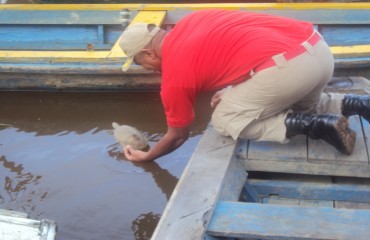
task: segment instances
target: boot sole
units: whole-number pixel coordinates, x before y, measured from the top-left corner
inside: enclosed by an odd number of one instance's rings
[[[346,117],[342,116],[337,120],[335,124],[335,128],[337,132],[338,136],[341,140],[343,147],[344,148],[338,149],[338,150],[343,153],[348,155],[352,154],[354,149],[356,138],[356,132],[349,128],[348,125],[348,121]]]

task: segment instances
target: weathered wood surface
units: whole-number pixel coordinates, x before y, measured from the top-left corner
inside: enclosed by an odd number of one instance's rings
[[[209,127],[204,134],[180,179],[164,211],[160,221],[152,237],[153,240],[183,240],[204,239],[208,223],[214,207],[218,199],[221,198],[236,201],[245,182],[246,176],[244,170],[233,156],[235,147],[235,143],[232,139],[223,137],[216,133],[212,127]]]
[[[160,75],[146,74],[136,74],[130,75],[120,74],[108,74],[104,75],[96,74],[78,74],[77,72],[74,74],[32,74],[18,73],[20,74],[4,73],[0,73],[0,90],[22,90],[45,91],[121,91],[123,92],[148,91],[159,92],[161,80]]]
[[[336,209],[325,207],[300,207],[249,203],[227,202],[219,202],[216,207],[211,221],[209,225],[208,234],[215,236],[266,239],[337,239],[349,239],[368,240],[370,237],[370,230],[369,226],[370,216],[370,210]]]
[[[267,197],[271,195],[278,196],[282,198],[291,199],[316,200],[335,201],[349,202],[366,203],[370,203],[370,184],[349,184],[327,183],[301,182],[300,183],[299,178],[294,181],[263,180],[252,179],[247,182],[262,196]]]
[[[54,240],[56,236],[56,222],[46,219],[40,220],[29,219],[27,214],[21,212],[17,212],[13,211],[0,209],[0,239],[9,240]]]
[[[100,5],[74,4],[50,5],[46,4],[40,5],[0,5],[0,32],[8,32],[2,38],[0,45],[1,49],[25,50],[29,49],[52,50],[86,50],[88,44],[96,50],[109,50],[124,29],[120,24],[120,12],[124,9],[130,10],[131,15],[126,19],[130,20],[138,13],[145,12],[149,13],[166,12],[166,17],[163,21],[163,27],[169,29],[183,17],[197,10],[215,8],[222,9],[251,11],[285,16],[315,23],[322,34],[331,46],[334,54],[339,57],[350,56],[364,56],[369,57],[370,52],[369,33],[369,21],[370,3],[332,3],[326,4],[322,3],[278,4],[265,3],[255,4],[242,3],[234,4],[223,4],[214,3],[210,4],[110,4]],[[65,34],[66,30],[70,34]]]

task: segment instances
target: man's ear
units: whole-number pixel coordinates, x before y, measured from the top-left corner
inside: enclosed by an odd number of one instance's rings
[[[142,49],[142,51],[140,52],[142,52],[149,57],[154,58],[156,58],[156,54],[155,54],[154,50],[147,48],[149,49]]]

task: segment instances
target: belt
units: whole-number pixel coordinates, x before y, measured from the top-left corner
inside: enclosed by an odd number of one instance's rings
[[[287,52],[282,54],[287,61],[296,57],[302,54],[308,50],[302,45],[298,46],[298,47]],[[270,59],[259,65],[253,70],[255,73],[260,71],[271,67],[276,66],[276,62],[271,58]],[[312,46],[313,46],[321,40],[321,37],[319,33],[315,32],[314,33],[308,40],[304,41],[308,43]]]

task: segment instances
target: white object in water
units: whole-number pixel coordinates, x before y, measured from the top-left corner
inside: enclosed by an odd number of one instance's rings
[[[112,125],[114,129],[113,134],[117,142],[123,147],[127,145],[131,145],[134,149],[139,150],[141,150],[147,147],[148,143],[146,139],[142,134],[142,133],[135,128],[127,125],[119,125],[118,123],[114,122],[113,121]]]

